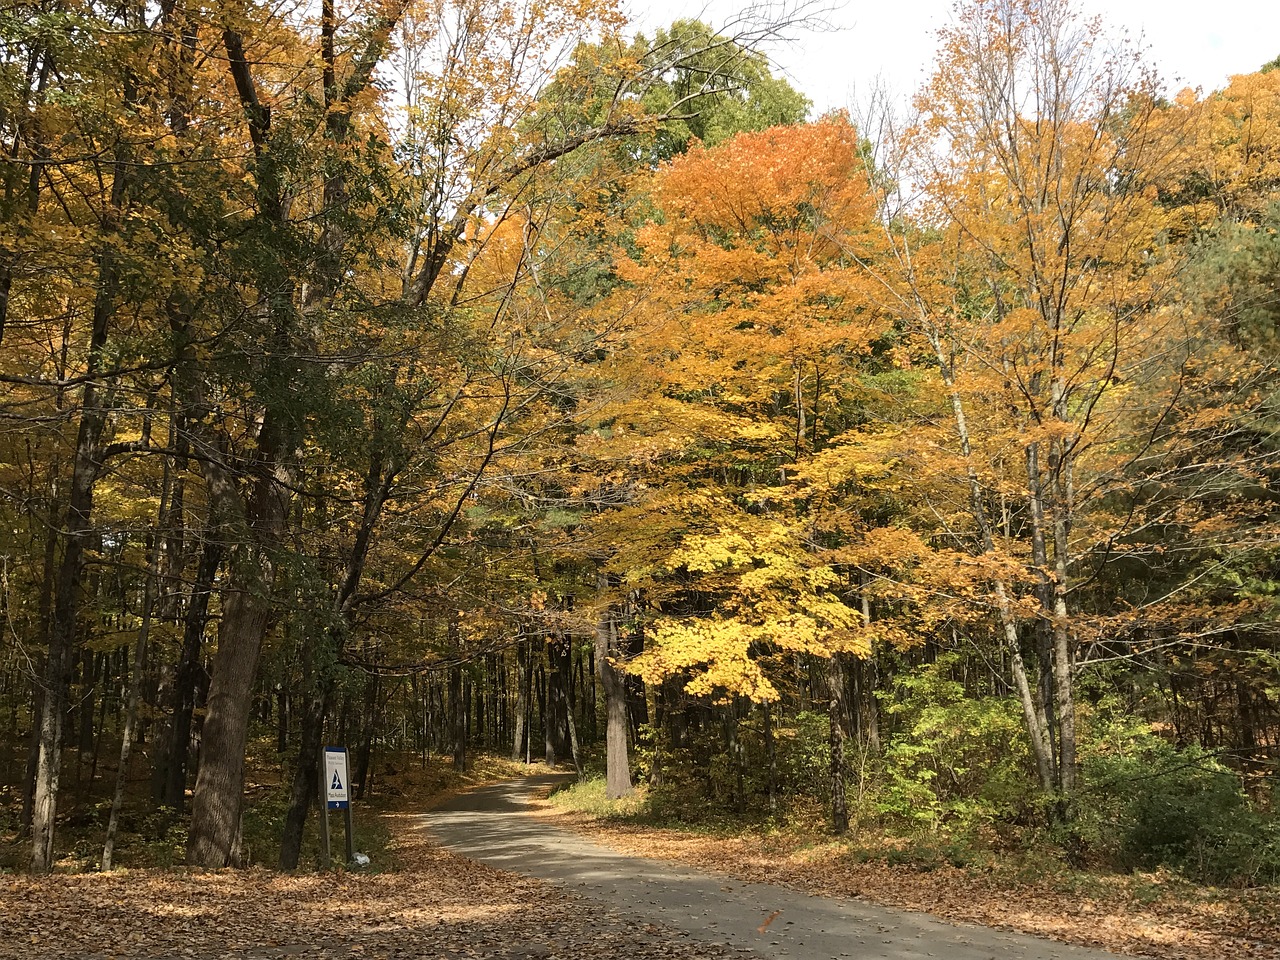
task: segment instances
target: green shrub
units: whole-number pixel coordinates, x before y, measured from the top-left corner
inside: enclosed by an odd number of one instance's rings
[[[738,721],[734,732],[741,754],[736,758],[727,747],[727,732],[722,722],[686,730],[680,748],[664,745],[659,753],[646,744],[656,739],[651,734],[635,752],[638,768],[646,772],[658,767],[661,776],[647,788],[648,813],[656,820],[694,824],[705,824],[729,819],[785,820],[794,813],[811,811],[814,801],[825,804],[829,787],[828,770],[829,761],[828,722],[825,713],[802,711],[796,716],[775,722],[773,730],[777,809],[771,811],[768,804],[770,766],[761,714],[756,709]]]
[[[659,822],[666,821],[690,823],[704,819],[711,811],[707,801],[713,790],[705,771],[701,768],[694,750],[688,747],[674,748],[666,747],[659,752],[653,751],[641,759],[642,768],[651,772],[656,767],[659,773],[657,780],[650,779],[647,795],[648,810],[651,817]]]
[[[1149,727],[1123,717],[1113,721],[1092,721],[1090,738],[1082,745],[1084,788],[1076,806],[1075,828],[1097,857],[1123,870],[1170,868],[1193,880],[1212,883],[1273,883],[1280,880],[1280,821],[1253,808],[1243,790],[1239,775],[1197,746],[1178,748],[1156,735]]]
[[[1035,792],[1020,709],[1012,698],[968,697],[962,684],[949,677],[959,657],[948,653],[934,662],[898,676],[893,690],[881,693],[887,715],[895,719],[896,731],[885,745],[883,760],[884,783],[876,803],[879,812],[935,830],[945,825],[964,832],[1016,813]]]

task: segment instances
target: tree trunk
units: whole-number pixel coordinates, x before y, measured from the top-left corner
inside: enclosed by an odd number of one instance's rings
[[[279,868],[288,871],[296,870],[299,864],[307,813],[313,804],[319,804],[319,780],[324,728],[334,688],[332,671],[327,668],[331,656],[317,657],[316,644],[308,643],[303,647],[303,689],[307,691],[306,707],[301,718],[299,752],[295,762],[290,802],[283,829]],[[330,633],[324,633],[324,642],[336,645]]]
[[[23,789],[23,804],[19,820],[20,836],[25,838],[32,829],[34,811],[35,787],[40,749],[41,729],[39,722],[34,722],[28,738],[27,760],[24,772]],[[36,720],[43,715],[43,706],[44,692],[41,686],[35,682],[32,694],[33,716]]]
[[[879,704],[875,695],[877,678],[877,666],[874,656],[874,650],[869,650],[867,657],[855,657],[852,676],[854,699],[854,717],[855,729],[863,750],[873,755],[879,755],[881,750],[879,712]],[[864,573],[861,580],[860,602],[864,624],[872,623],[872,609]]]
[[[845,676],[839,653],[828,659],[828,682],[829,694],[828,707],[829,729],[829,778],[832,828],[837,835],[847,832],[849,825],[846,782],[846,740],[847,706],[845,700]]]
[[[94,490],[99,470],[98,446],[105,425],[106,415],[97,403],[97,386],[91,381],[85,387],[65,525],[66,542],[58,572],[47,658],[43,674],[44,695],[39,722],[38,756],[34,781],[32,824],[32,872],[48,872],[54,863],[54,839],[65,721],[71,672],[77,653],[77,619],[85,551],[90,537]],[[105,342],[108,305],[101,301],[95,310],[94,353],[100,352]],[[99,292],[100,301],[106,300],[106,292]]]
[[[54,590],[57,579],[57,548],[60,540],[61,510],[57,495],[51,498],[48,515],[44,518],[48,529],[44,547],[39,604],[39,620],[41,636],[51,636],[54,605]],[[40,678],[33,676],[31,697],[33,722],[29,737],[27,762],[23,778],[22,807],[19,824],[21,837],[25,839],[29,836],[33,823],[36,779],[40,752],[41,730],[39,718],[43,716],[45,692]],[[59,476],[59,464],[56,459],[51,466],[51,477]]]
[[[567,737],[569,717],[569,706],[567,689],[569,648],[567,640],[562,636],[558,636],[546,648],[549,669],[547,684],[547,741],[550,746],[548,765],[554,765],[555,759],[571,752]]]
[[[258,659],[269,621],[270,605],[263,593],[273,581],[274,568],[268,557],[261,555],[252,560],[240,560],[240,575],[233,575],[234,582],[225,592],[218,650],[214,660],[202,736],[201,760],[195,787],[187,857],[188,865],[215,868],[239,865],[245,755]]]
[[[627,673],[622,679],[628,694],[628,712],[633,742],[640,742],[641,728],[648,725],[650,720],[645,685],[641,677]],[[629,613],[632,624],[632,630],[628,640],[627,654],[629,659],[643,654],[645,643],[644,623],[645,605],[642,591],[636,590],[631,592],[629,600]]]
[[[744,750],[739,731],[738,699],[734,698],[724,709],[727,752],[732,763],[734,808],[739,815],[746,813],[747,801],[745,790],[745,761]]]
[[[1073,454],[1067,449],[1065,439],[1053,441],[1051,449],[1051,518],[1054,549],[1054,577],[1052,582],[1055,699],[1058,724],[1058,770],[1065,817],[1072,818],[1071,802],[1076,788],[1077,747],[1076,716],[1074,689],[1076,645],[1069,626],[1068,594],[1070,579],[1071,554],[1070,535],[1074,507]],[[1062,422],[1067,421],[1066,392],[1059,378],[1055,378],[1052,391],[1056,417]]]
[[[461,665],[454,665],[449,671],[449,692],[452,722],[451,727],[453,756],[452,760],[454,768],[459,771],[466,771],[466,717],[463,693],[463,678]]]
[[[104,216],[102,249],[97,258],[98,282],[93,310],[84,386],[64,525],[65,543],[56,583],[44,675],[45,696],[39,721],[40,739],[34,787],[32,822],[32,871],[40,874],[52,868],[65,717],[70,677],[77,653],[77,619],[85,552],[91,536],[95,486],[102,468],[100,447],[108,416],[98,379],[107,345],[109,325],[114,314],[118,277],[112,246],[118,213],[125,206],[129,185],[129,159],[127,147],[122,146],[113,162],[109,210]],[[134,91],[131,79],[125,84],[126,100],[132,102]]]
[[[876,662],[870,658],[855,657],[852,664],[853,715],[854,727],[861,749],[873,755],[878,755],[881,750],[878,700],[875,695],[876,683]]]
[[[98,655],[90,649],[81,650],[81,680],[76,695],[75,711],[78,715],[78,765],[82,770],[85,759],[92,754],[94,747],[94,712],[99,693],[100,679],[105,679],[105,669],[98,664]],[[80,777],[80,769],[76,774]]]
[[[778,775],[776,741],[774,735],[772,721],[772,706],[769,701],[765,701],[761,704],[762,714],[762,721],[765,756],[767,767],[767,786],[770,815],[776,815],[778,808]]]
[[[360,746],[357,752],[354,776],[357,784],[356,791],[356,799],[365,800],[367,791],[372,759],[372,746],[377,718],[377,701],[379,693],[379,677],[375,674],[367,677]]]
[[[569,750],[579,782],[586,780],[586,772],[581,760],[576,720],[573,710],[567,710],[566,717]]]
[[[544,742],[544,761],[549,768],[554,768],[558,761],[556,746],[556,718],[553,657],[550,652],[550,645],[544,642],[542,646],[542,655],[546,662],[539,661],[539,679],[540,693],[539,700]]]
[[[183,620],[183,643],[171,690],[170,715],[162,740],[157,766],[155,795],[158,802],[181,813],[185,806],[185,796],[192,736],[192,720],[202,673],[201,649],[208,620],[208,607],[215,577],[223,555],[223,547],[210,537],[205,540]]]
[[[1002,577],[992,580],[999,620],[999,626],[1009,658],[1042,788],[1051,793],[1057,789],[1057,772],[1043,700],[1038,701],[1032,690],[1021,652],[1018,624],[1007,585]],[[956,384],[951,361],[937,331],[931,328],[928,333],[945,384],[948,390],[955,426],[965,466],[971,511],[984,552],[990,554],[995,550],[995,542],[985,504],[982,484],[975,465],[970,434],[962,398]]]
[[[630,775],[627,737],[627,691],[613,664],[618,655],[617,626],[609,610],[597,625],[595,639],[595,659],[606,708],[606,794],[609,799],[615,800],[630,794],[633,789]]]
[[[288,688],[284,682],[278,682],[275,686],[275,692],[277,711],[277,726],[276,750],[279,755],[287,752],[289,742],[291,721],[291,699]]]
[[[527,641],[523,639],[516,644],[516,698],[514,730],[511,757],[512,761],[519,761],[525,755],[526,741],[526,715],[528,711],[527,692],[525,677],[529,656],[526,650]]]
[[[130,683],[116,782],[108,822],[102,857],[102,871],[110,871],[113,867],[114,842],[131,758],[135,727],[147,653],[149,632],[159,573],[158,569],[149,569],[133,661],[133,671]],[[155,549],[155,534],[151,534],[148,550],[150,568],[158,566],[154,557]]]

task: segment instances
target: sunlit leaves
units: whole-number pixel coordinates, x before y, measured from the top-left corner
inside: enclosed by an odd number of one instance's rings
[[[834,563],[826,548],[839,525],[828,518],[836,486],[846,490],[859,472],[829,446],[849,415],[871,394],[856,383],[861,366],[885,331],[884,317],[866,297],[864,280],[846,253],[867,247],[874,210],[856,132],[845,117],[833,117],[818,123],[741,134],[715,147],[696,145],[656,173],[652,187],[658,215],[636,233],[636,255],[620,259],[618,274],[628,284],[611,301],[630,312],[624,351],[610,361],[627,394],[604,409],[609,431],[579,442],[599,454],[614,450],[644,478],[648,491],[625,516],[602,516],[596,535],[644,528],[647,557],[639,554],[633,533],[616,541],[618,569],[648,571],[642,579],[658,608],[653,636],[634,668],[649,679],[681,674],[693,694],[777,697],[762,664],[771,651],[826,656],[838,651],[869,652],[864,620],[847,569]],[[881,458],[862,475],[884,474]]]

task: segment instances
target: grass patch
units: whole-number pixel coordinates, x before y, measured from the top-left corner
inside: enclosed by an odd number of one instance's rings
[[[606,781],[602,778],[591,777],[584,781],[575,782],[553,789],[548,801],[553,808],[562,812],[580,814],[601,819],[616,820],[630,820],[642,818],[647,814],[647,798],[644,788],[636,788],[630,795],[617,800],[610,800],[606,794]]]

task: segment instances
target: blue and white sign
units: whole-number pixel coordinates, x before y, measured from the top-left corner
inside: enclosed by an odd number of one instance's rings
[[[343,747],[325,747],[324,752],[323,773],[327,806],[331,809],[345,809],[349,807],[350,797],[347,758],[347,750]]]

